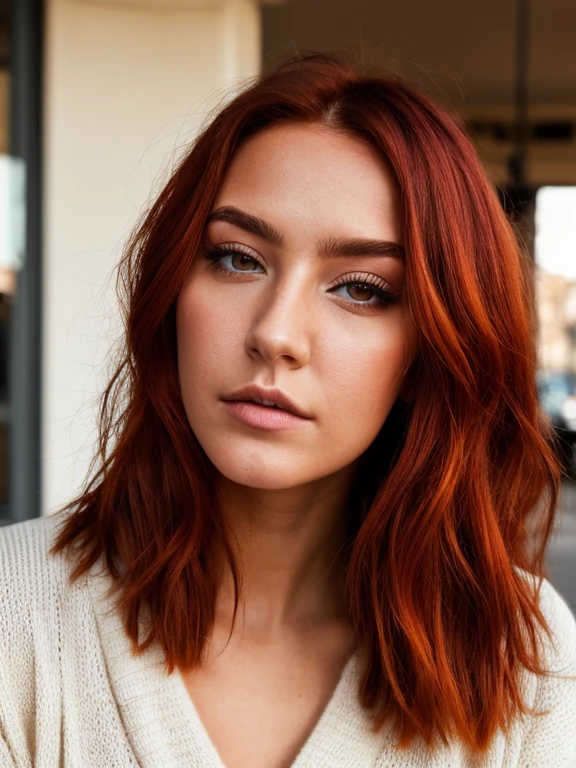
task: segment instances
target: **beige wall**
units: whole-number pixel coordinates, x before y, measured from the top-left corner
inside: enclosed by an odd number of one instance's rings
[[[221,2],[214,0],[144,1],[48,0],[45,75],[45,240],[43,350],[43,512],[50,512],[69,499],[84,480],[95,437],[95,402],[104,385],[110,349],[119,331],[112,274],[125,238],[158,179],[165,176],[175,155],[190,141],[209,107],[221,99],[231,84],[258,73],[260,58],[260,18],[257,4],[248,0]]]

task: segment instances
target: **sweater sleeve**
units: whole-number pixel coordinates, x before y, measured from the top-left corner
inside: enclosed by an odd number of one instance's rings
[[[552,639],[544,642],[544,661],[549,674],[538,679],[538,688],[534,707],[536,712],[542,713],[531,718],[531,722],[522,744],[519,766],[537,766],[541,768],[576,768],[576,622],[567,605],[549,582],[544,581],[541,588],[541,607],[552,633]]]

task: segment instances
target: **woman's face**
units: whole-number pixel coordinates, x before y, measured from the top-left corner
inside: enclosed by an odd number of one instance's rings
[[[177,302],[178,367],[182,398],[192,430],[216,469],[232,482],[263,489],[292,488],[350,470],[377,435],[400,392],[403,376],[415,354],[416,336],[404,293],[404,267],[397,187],[384,162],[370,146],[349,136],[316,124],[280,126],[258,134],[240,147],[225,177],[206,228],[204,249],[198,254]]]

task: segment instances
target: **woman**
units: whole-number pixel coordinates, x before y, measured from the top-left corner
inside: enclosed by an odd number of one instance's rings
[[[245,90],[216,116],[181,163],[134,236],[120,267],[127,327],[125,353],[103,399],[100,460],[82,494],[57,516],[10,527],[2,532],[3,569],[0,722],[5,765],[278,767],[287,766],[558,766],[573,754],[576,713],[576,626],[567,606],[541,574],[557,496],[558,470],[536,400],[531,280],[509,225],[466,137],[442,110],[402,81],[381,75],[362,75],[330,58],[313,56],[289,64]]]

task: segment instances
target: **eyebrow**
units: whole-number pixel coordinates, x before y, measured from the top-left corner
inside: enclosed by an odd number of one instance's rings
[[[224,221],[236,226],[275,245],[281,245],[283,237],[273,227],[263,220],[242,211],[234,207],[227,206],[218,208],[210,214],[208,221]]]
[[[322,244],[320,252],[323,257],[356,256],[393,256],[401,259],[405,259],[405,249],[399,244],[392,241],[372,239],[350,238],[330,238]],[[208,221],[223,221],[234,225],[275,245],[280,245],[283,239],[281,234],[268,223],[261,219],[231,206],[225,206],[217,209],[210,214]]]
[[[323,244],[321,250],[321,255],[325,257],[340,256],[392,256],[404,260],[405,256],[405,249],[399,244],[393,241],[370,239],[356,239],[338,238],[336,239],[330,239]]]

